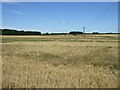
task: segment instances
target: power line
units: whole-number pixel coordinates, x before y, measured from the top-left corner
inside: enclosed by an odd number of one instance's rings
[[[111,12],[114,8],[114,7],[117,3],[116,1],[115,4],[114,2],[112,6],[111,6],[100,15],[101,16],[105,14],[106,15]]]
[[[104,12],[101,13],[99,16],[96,17],[90,24],[86,25],[86,27],[90,26],[91,25],[91,27],[93,27],[93,25],[92,24],[97,23],[99,21],[100,22],[100,21],[103,22],[105,20],[108,19],[108,17],[109,17],[115,14],[116,11],[115,10],[117,10],[117,6],[119,5],[118,2],[114,2],[110,7],[106,9]],[[70,26],[68,26],[70,28],[72,27],[71,25]],[[83,30],[85,30],[85,26]],[[95,25],[94,25],[95,26]],[[84,32],[84,31],[83,32]]]
[[[94,19],[90,24],[86,25],[88,27],[90,25],[97,22],[99,20],[99,21],[103,19],[100,19],[102,17],[102,18],[110,14],[110,13],[113,12],[113,9],[115,10],[117,7],[115,7],[116,6],[117,2],[113,3],[113,5],[110,6],[107,10],[105,10],[104,12],[100,14],[99,16]],[[115,7],[115,8],[114,8]]]
[[[107,19],[106,17],[104,17],[98,21],[101,23],[108,19],[109,19],[109,17],[114,15],[118,13],[115,13],[118,11],[114,11],[110,13],[107,15]],[[89,26],[92,27],[93,27],[93,25]],[[95,22],[93,23],[97,23],[99,22]],[[100,23],[99,25],[101,25]],[[94,24],[94,26],[95,26],[95,25]]]

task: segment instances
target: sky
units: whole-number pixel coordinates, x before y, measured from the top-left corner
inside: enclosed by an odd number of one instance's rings
[[[7,28],[20,30],[35,31],[39,31],[43,33],[47,32],[51,33],[56,32],[64,32],[66,33],[72,31],[83,31],[83,27],[86,27],[86,33],[97,32],[105,33],[107,32],[111,32],[115,33],[118,32],[118,10],[117,3],[113,2],[7,2],[5,3],[6,2],[2,3],[2,28]]]
[[[0,0],[3,2],[119,2],[119,0]]]

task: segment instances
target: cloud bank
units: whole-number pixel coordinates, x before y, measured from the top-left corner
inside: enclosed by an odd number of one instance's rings
[[[61,21],[60,24],[69,24],[69,22],[65,21]]]

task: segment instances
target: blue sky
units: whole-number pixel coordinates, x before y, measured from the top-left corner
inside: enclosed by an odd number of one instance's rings
[[[117,7],[117,3],[111,2],[10,2],[12,3],[5,2],[7,3],[2,3],[2,27],[5,28],[11,28],[20,30],[20,29],[36,31],[41,31],[42,33],[49,32],[63,32],[76,31],[82,31],[82,27],[86,27],[86,32],[95,32],[93,31],[100,32],[118,32],[118,19],[117,12],[118,14]]]

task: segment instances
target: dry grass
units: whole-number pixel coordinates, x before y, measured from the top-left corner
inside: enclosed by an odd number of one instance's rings
[[[10,37],[8,36],[4,36],[3,39],[3,82],[2,86],[5,88],[26,88],[58,88],[113,88],[117,87],[118,80],[117,75],[118,77],[117,66],[118,48],[116,35],[108,37],[104,37],[100,38],[92,35],[84,39],[83,37],[79,36],[35,36],[35,38],[31,37],[32,36],[26,37],[20,36],[16,38],[15,36]],[[79,40],[87,40],[87,42],[80,42]],[[40,41],[41,38],[47,38],[43,41]],[[53,41],[45,40],[49,38],[49,39],[53,39]],[[62,40],[64,38],[67,40]],[[99,41],[104,41],[105,42],[101,42]],[[74,41],[77,39],[78,41]],[[92,40],[93,42],[89,41]],[[92,37],[97,37],[95,38]],[[17,41],[15,40],[18,39]],[[34,39],[35,41],[32,40]]]

